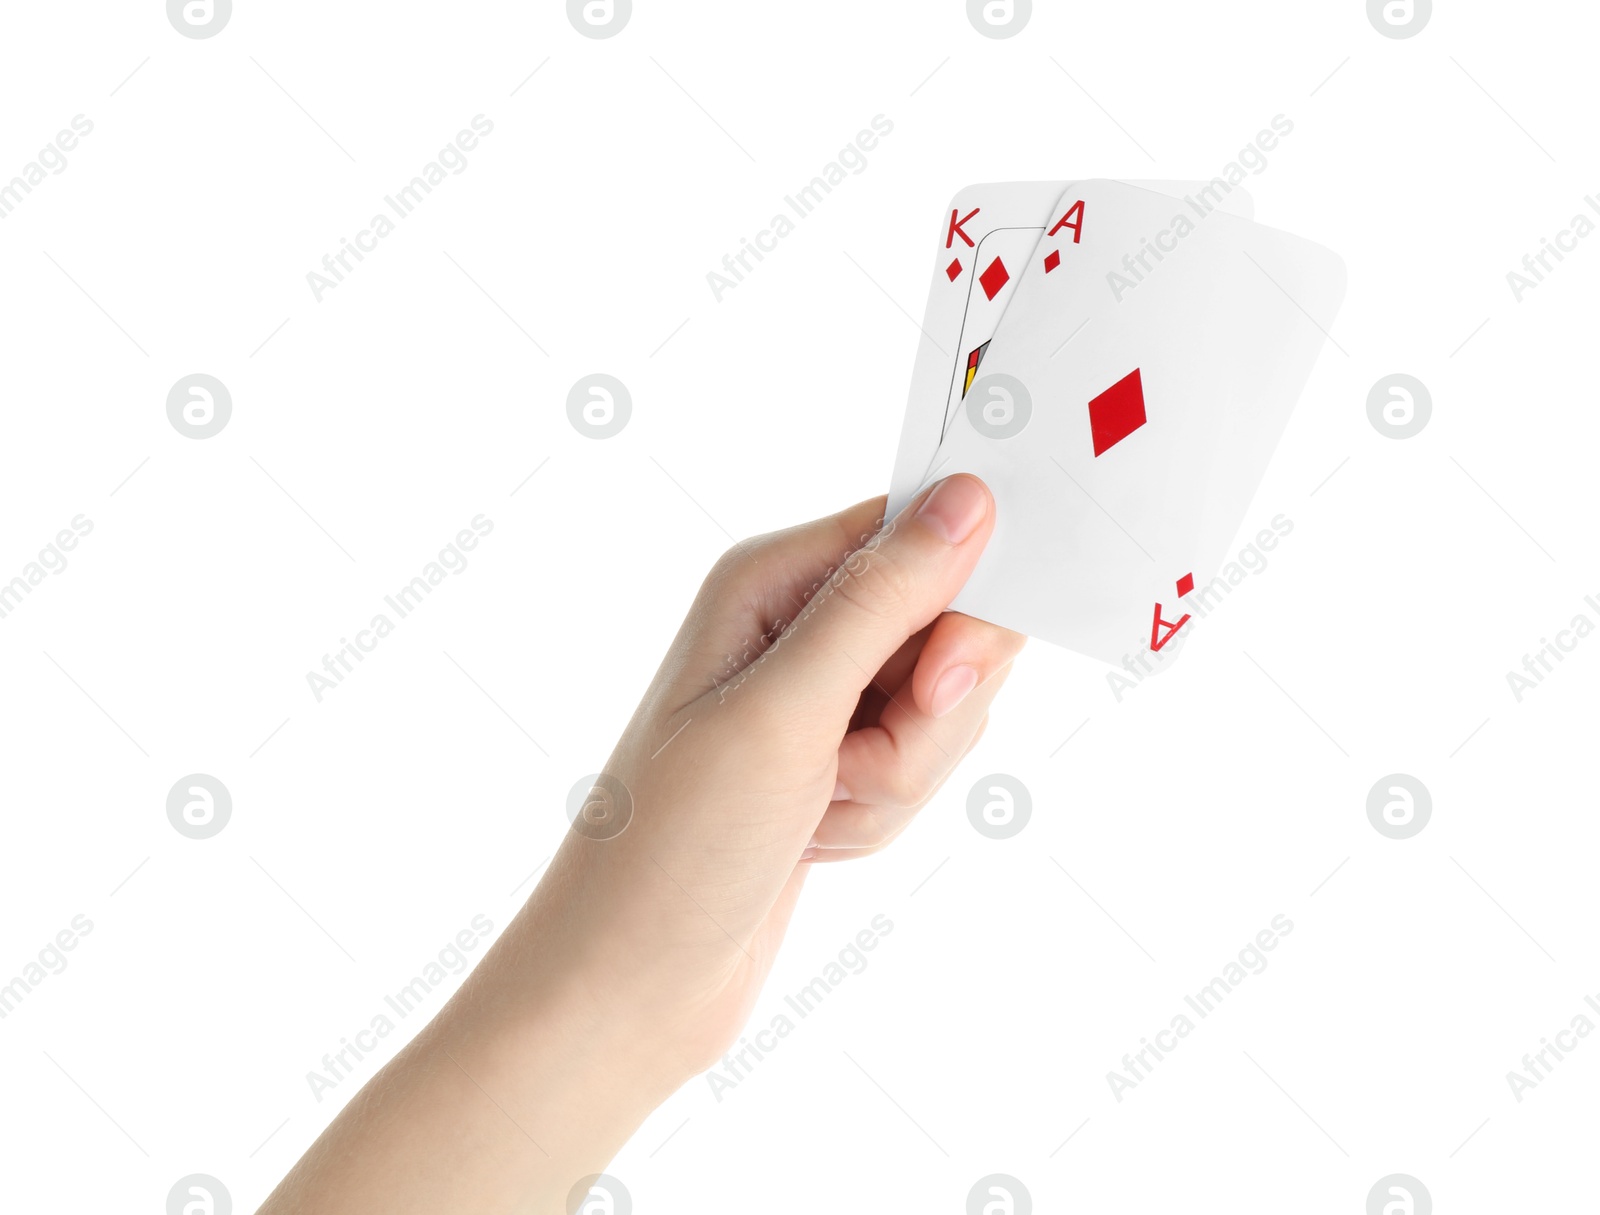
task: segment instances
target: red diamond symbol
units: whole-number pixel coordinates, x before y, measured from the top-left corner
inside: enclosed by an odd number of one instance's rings
[[[1059,250],[1054,250],[1044,258],[1044,269],[1046,273],[1051,272],[1060,265],[1060,254]]]
[[[961,272],[963,268],[960,259],[958,258],[950,263],[946,270],[947,277],[953,282]]]
[[[1179,579],[1176,585],[1177,594],[1181,598],[1192,592],[1194,588],[1194,577],[1191,571]]]
[[[1094,455],[1099,456],[1133,432],[1147,423],[1140,371],[1136,369],[1089,402],[1089,409]]]
[[[1009,280],[1009,274],[1000,258],[996,257],[986,270],[982,274],[979,279],[987,297],[991,301],[999,291]]]

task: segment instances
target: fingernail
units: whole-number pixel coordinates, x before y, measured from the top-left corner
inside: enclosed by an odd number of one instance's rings
[[[941,718],[958,706],[978,684],[978,672],[971,665],[958,665],[945,672],[936,682],[930,697],[930,710],[933,717]]]
[[[836,781],[836,785],[832,795],[831,801],[836,802],[852,800],[852,795],[845,785],[840,781]]]
[[[799,858],[802,862],[812,860],[818,853],[820,849],[814,846],[810,846],[803,850]]]
[[[982,521],[988,509],[988,497],[981,484],[971,477],[956,475],[941,481],[923,501],[913,516],[946,543],[953,545],[961,543],[973,533]]]

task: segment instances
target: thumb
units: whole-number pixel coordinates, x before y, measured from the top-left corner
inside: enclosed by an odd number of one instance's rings
[[[876,535],[844,561],[831,579],[814,595],[765,658],[770,669],[760,694],[837,713],[846,725],[860,695],[878,671],[907,639],[935,619],[956,595],[973,570],[995,526],[995,504],[987,487],[975,477],[958,473],[939,482],[919,496]]]

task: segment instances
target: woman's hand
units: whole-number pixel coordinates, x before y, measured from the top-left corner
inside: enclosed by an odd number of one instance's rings
[[[734,546],[713,569],[606,769],[588,812],[558,853],[549,880],[566,888],[565,909],[591,927],[596,991],[623,1002],[648,1002],[685,1079],[713,1064],[737,1036],[773,959],[811,863],[865,856],[890,842],[932,796],[983,730],[989,707],[1024,640],[1020,635],[943,609],[966,581],[994,527],[993,499],[980,481],[958,475],[934,486],[881,532],[881,497],[819,521]]]
[[[994,527],[994,501],[980,481],[962,474],[936,484],[881,530],[881,497],[837,515],[735,546],[711,572],[588,801],[529,902],[439,1017],[357,1096],[262,1208],[275,1213],[563,1210],[575,1182],[602,1169],[643,1118],[685,1080],[715,1063],[737,1036],[769,970],[812,863],[867,856],[903,830],[981,734],[991,703],[1023,642],[1019,635],[944,609],[966,581]]]

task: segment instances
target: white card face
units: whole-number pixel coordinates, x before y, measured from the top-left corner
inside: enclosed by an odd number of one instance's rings
[[[935,267],[888,502],[888,516],[893,517],[921,484],[969,382],[968,373],[997,328],[1036,245],[1059,217],[1052,209],[1070,182],[976,184],[963,189],[945,210]],[[1138,182],[1142,188],[1178,197],[1188,196],[1246,218],[1253,214],[1253,201],[1243,188],[1188,181]]]
[[[982,476],[998,499],[997,529],[981,561],[953,608],[1114,663],[1166,645],[1184,625],[1186,597],[1213,578],[1344,295],[1344,269],[1339,258],[1321,247],[1221,212],[1121,183],[1096,181],[1070,187],[1055,207],[1076,222],[1038,245],[926,480],[962,471]]]

